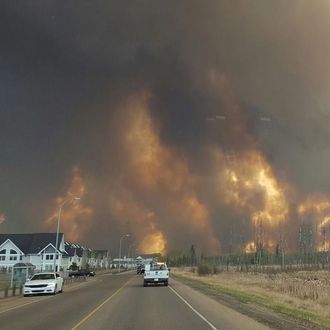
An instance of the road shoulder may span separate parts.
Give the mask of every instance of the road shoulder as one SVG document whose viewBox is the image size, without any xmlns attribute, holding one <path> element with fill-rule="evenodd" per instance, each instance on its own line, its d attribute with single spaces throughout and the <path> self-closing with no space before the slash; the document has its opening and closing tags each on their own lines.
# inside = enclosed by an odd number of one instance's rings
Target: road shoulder
<svg viewBox="0 0 330 330">
<path fill-rule="evenodd" d="M 24 295 L 19 295 L 14 297 L 2 298 L 0 301 L 0 314 L 10 310 L 26 306 L 43 300 L 43 299 L 47 299 L 52 298 L 52 295 L 38 295 L 26 297 L 22 296 Z M 82 282 L 80 281 L 75 282 L 67 284 L 64 285 L 64 291 L 70 291 L 79 290 L 81 287 L 95 283 L 96 279 L 92 278 Z"/>
<path fill-rule="evenodd" d="M 290 329 L 294 330 L 307 329 L 327 329 L 304 320 L 300 320 L 271 310 L 263 306 L 260 306 L 249 302 L 241 301 L 233 296 L 219 292 L 216 288 L 194 279 L 186 278 L 184 276 L 171 274 L 172 281 L 180 283 L 189 287 L 195 290 L 232 309 L 253 319 L 274 329 Z"/>
<path fill-rule="evenodd" d="M 219 329 L 245 329 L 262 330 L 269 329 L 269 327 L 252 318 L 237 311 L 213 299 L 203 292 L 195 289 L 179 280 L 176 280 L 172 278 L 169 287 L 182 297 L 188 304 L 192 306 L 202 315 Z"/>
</svg>

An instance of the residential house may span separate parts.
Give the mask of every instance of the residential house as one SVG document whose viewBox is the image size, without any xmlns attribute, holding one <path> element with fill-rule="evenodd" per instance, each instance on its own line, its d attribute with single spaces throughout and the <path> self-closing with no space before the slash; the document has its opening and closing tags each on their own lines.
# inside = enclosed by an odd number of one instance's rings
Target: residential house
<svg viewBox="0 0 330 330">
<path fill-rule="evenodd" d="M 93 250 L 89 259 L 89 263 L 91 267 L 91 268 L 98 269 L 102 268 L 106 269 L 110 268 L 110 255 L 108 250 Z"/>
<path fill-rule="evenodd" d="M 92 250 L 80 244 L 65 242 L 65 250 L 67 254 L 63 259 L 67 261 L 65 265 L 64 269 L 69 269 L 73 263 L 75 263 L 79 269 L 83 269 L 87 268 L 87 265 L 89 265 L 90 257 Z"/>
<path fill-rule="evenodd" d="M 54 261 L 56 257 L 56 270 L 60 270 L 63 269 L 63 256 L 67 255 L 64 244 L 64 237 L 63 233 L 59 233 L 58 240 L 58 249 L 55 249 L 56 239 L 56 233 L 30 233 L 26 234 L 0 234 L 0 268 L 5 268 L 9 269 L 17 263 L 20 262 L 27 262 L 33 264 L 37 271 L 49 271 L 54 269 Z"/>
</svg>

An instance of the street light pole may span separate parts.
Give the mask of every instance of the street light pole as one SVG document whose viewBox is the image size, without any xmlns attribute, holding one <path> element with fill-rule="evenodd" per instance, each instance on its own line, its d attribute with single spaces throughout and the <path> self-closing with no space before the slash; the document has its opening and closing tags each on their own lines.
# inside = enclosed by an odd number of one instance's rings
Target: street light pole
<svg viewBox="0 0 330 330">
<path fill-rule="evenodd" d="M 69 202 L 76 200 L 80 200 L 80 198 L 78 197 L 72 197 L 74 198 L 70 198 L 64 201 L 59 207 L 58 217 L 57 222 L 56 241 L 55 246 L 54 261 L 53 268 L 55 273 L 56 271 L 56 262 L 58 254 L 57 255 L 58 244 L 59 234 L 60 224 L 61 214 L 63 206 Z"/>
<path fill-rule="evenodd" d="M 130 236 L 129 234 L 125 234 L 120 238 L 119 249 L 119 273 L 121 270 L 121 245 L 122 239 L 126 238 L 124 237 L 128 237 Z"/>
<path fill-rule="evenodd" d="M 130 269 L 132 265 L 133 252 L 132 252 L 134 247 L 137 245 L 134 243 L 132 245 L 131 243 L 128 247 L 128 255 L 127 264 L 129 267 Z"/>
</svg>

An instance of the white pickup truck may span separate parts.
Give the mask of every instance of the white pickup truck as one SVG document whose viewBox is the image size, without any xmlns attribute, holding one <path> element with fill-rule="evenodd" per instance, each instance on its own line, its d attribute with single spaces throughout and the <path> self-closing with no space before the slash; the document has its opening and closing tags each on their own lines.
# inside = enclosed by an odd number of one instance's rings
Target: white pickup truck
<svg viewBox="0 0 330 330">
<path fill-rule="evenodd" d="M 146 264 L 145 266 L 144 279 L 144 286 L 146 286 L 150 283 L 155 284 L 163 283 L 165 287 L 166 286 L 168 285 L 169 275 L 169 270 L 167 267 L 166 263 L 160 262 L 156 262 L 154 263 Z"/>
</svg>

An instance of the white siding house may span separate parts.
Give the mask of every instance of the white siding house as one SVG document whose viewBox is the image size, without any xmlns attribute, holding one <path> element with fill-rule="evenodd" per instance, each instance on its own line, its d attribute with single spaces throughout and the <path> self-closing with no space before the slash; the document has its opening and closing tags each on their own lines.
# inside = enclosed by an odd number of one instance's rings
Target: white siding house
<svg viewBox="0 0 330 330">
<path fill-rule="evenodd" d="M 8 239 L 0 245 L 0 267 L 3 268 L 7 268 L 12 267 L 12 266 L 20 261 L 22 261 L 24 256 L 24 252 L 19 249 L 10 239 Z"/>
<path fill-rule="evenodd" d="M 49 271 L 54 269 L 54 261 L 56 257 L 56 270 L 64 269 L 62 263 L 64 259 L 63 256 L 67 254 L 64 248 L 64 236 L 61 232 L 59 235 L 59 246 L 55 254 L 55 249 L 56 233 L 34 233 L 32 234 L 0 234 L 0 268 L 5 268 L 9 269 L 17 263 L 21 261 L 30 263 L 34 265 L 36 271 Z"/>
</svg>

